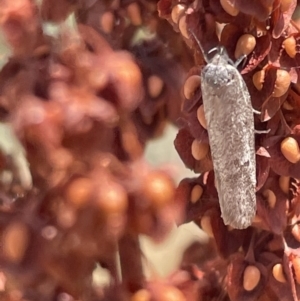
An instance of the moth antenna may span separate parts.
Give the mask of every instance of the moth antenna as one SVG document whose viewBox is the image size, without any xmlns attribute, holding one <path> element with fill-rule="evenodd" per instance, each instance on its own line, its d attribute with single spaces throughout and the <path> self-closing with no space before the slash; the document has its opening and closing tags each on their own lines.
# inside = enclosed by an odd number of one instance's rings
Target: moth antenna
<svg viewBox="0 0 300 301">
<path fill-rule="evenodd" d="M 189 30 L 189 31 L 194 38 L 200 49 L 202 53 L 204 59 L 208 64 L 210 61 L 210 59 L 208 58 L 200 41 L 196 36 L 194 32 L 191 30 Z M 212 51 L 211 49 L 210 51 Z"/>
<path fill-rule="evenodd" d="M 253 113 L 257 115 L 261 115 L 261 112 L 257 110 L 253 109 Z"/>
<path fill-rule="evenodd" d="M 219 49 L 219 47 L 215 47 L 213 48 L 208 51 L 208 54 L 212 53 L 214 51 L 218 51 Z"/>
<path fill-rule="evenodd" d="M 255 134 L 267 134 L 272 130 L 270 129 L 266 130 L 254 130 Z"/>
</svg>

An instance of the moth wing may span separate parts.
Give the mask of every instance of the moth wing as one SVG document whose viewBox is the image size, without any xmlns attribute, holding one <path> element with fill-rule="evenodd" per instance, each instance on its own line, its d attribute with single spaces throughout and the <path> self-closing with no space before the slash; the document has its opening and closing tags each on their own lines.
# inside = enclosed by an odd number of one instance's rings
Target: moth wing
<svg viewBox="0 0 300 301">
<path fill-rule="evenodd" d="M 230 65 L 232 74 L 233 84 L 219 88 L 217 94 L 213 87 L 209 86 L 202 91 L 205 115 L 208 127 L 208 131 L 217 187 L 222 215 L 225 224 L 229 224 L 235 228 L 245 228 L 250 225 L 256 209 L 256 198 L 255 193 L 256 177 L 254 133 L 254 120 L 252 107 L 249 93 L 243 80 L 237 70 Z"/>
</svg>

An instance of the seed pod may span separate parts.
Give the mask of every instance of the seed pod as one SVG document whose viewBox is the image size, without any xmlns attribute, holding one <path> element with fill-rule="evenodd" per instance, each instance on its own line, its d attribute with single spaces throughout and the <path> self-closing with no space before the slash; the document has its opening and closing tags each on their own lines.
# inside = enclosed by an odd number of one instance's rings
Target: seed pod
<svg viewBox="0 0 300 301">
<path fill-rule="evenodd" d="M 220 3 L 223 8 L 226 12 L 232 16 L 237 16 L 239 12 L 240 11 L 233 6 L 226 0 L 220 0 Z"/>
<path fill-rule="evenodd" d="M 151 299 L 151 295 L 149 291 L 145 289 L 141 289 L 139 290 L 131 296 L 130 301 L 150 301 Z"/>
<path fill-rule="evenodd" d="M 275 85 L 273 93 L 274 98 L 275 97 L 279 97 L 285 94 L 289 88 L 291 83 L 291 81 L 290 74 L 285 70 L 278 69 L 276 73 L 276 78 Z"/>
<path fill-rule="evenodd" d="M 136 2 L 133 2 L 127 6 L 126 10 L 129 18 L 131 22 L 134 26 L 138 26 L 142 24 L 141 10 L 140 7 Z"/>
<path fill-rule="evenodd" d="M 255 266 L 251 265 L 250 265 L 246 267 L 244 271 L 243 282 L 243 286 L 246 291 L 251 291 L 256 288 L 260 280 L 261 276 L 260 270 Z"/>
<path fill-rule="evenodd" d="M 267 200 L 270 207 L 270 208 L 274 208 L 276 204 L 276 196 L 274 192 L 272 190 L 268 189 L 266 190 L 264 190 L 263 195 Z"/>
<path fill-rule="evenodd" d="M 283 270 L 282 264 L 278 263 L 273 266 L 272 272 L 273 276 L 278 282 L 285 283 L 286 281 L 286 279 L 284 275 Z"/>
<path fill-rule="evenodd" d="M 50 156 L 50 159 L 53 167 L 59 170 L 67 169 L 70 165 L 71 166 L 74 160 L 73 155 L 67 149 L 63 148 L 59 148 L 52 152 Z"/>
<path fill-rule="evenodd" d="M 155 75 L 152 75 L 148 77 L 147 82 L 148 94 L 149 92 L 150 97 L 154 98 L 158 97 L 161 93 L 163 89 L 164 85 L 164 84 L 163 80 L 159 77 Z"/>
<path fill-rule="evenodd" d="M 299 161 L 300 157 L 300 152 L 298 143 L 295 139 L 291 137 L 286 137 L 281 143 L 281 151 L 284 156 L 288 161 L 292 163 L 296 163 Z"/>
<path fill-rule="evenodd" d="M 255 47 L 256 45 L 256 40 L 254 36 L 250 34 L 243 34 L 239 39 L 236 45 L 235 54 L 234 54 L 236 59 L 238 59 L 243 55 L 247 55 L 251 53 Z"/>
<path fill-rule="evenodd" d="M 179 19 L 179 29 L 181 33 L 184 37 L 188 39 L 189 37 L 186 21 L 186 17 L 185 15 L 183 16 Z"/>
<path fill-rule="evenodd" d="M 259 91 L 262 90 L 265 79 L 265 70 L 261 70 L 257 72 L 253 75 L 252 79 L 254 85 Z"/>
<path fill-rule="evenodd" d="M 171 15 L 172 21 L 177 24 L 179 20 L 180 17 L 182 16 L 186 9 L 186 6 L 182 4 L 178 4 L 176 5 L 172 8 Z"/>
<path fill-rule="evenodd" d="M 104 12 L 100 18 L 100 26 L 103 32 L 107 34 L 109 34 L 113 31 L 115 20 L 114 14 L 112 12 L 108 11 L 106 12 Z"/>
<path fill-rule="evenodd" d="M 295 58 L 296 54 L 297 54 L 296 47 L 296 41 L 294 37 L 295 36 L 291 36 L 289 37 L 283 41 L 283 46 L 286 52 L 291 58 Z"/>
<path fill-rule="evenodd" d="M 203 187 L 197 184 L 192 188 L 190 198 L 190 202 L 194 204 L 195 203 L 200 199 L 203 193 Z"/>
<path fill-rule="evenodd" d="M 14 263 L 18 263 L 22 260 L 29 243 L 29 232 L 27 226 L 21 222 L 15 221 L 8 225 L 8 226 L 5 230 L 3 235 L 2 248 L 3 253 L 6 258 Z"/>
<path fill-rule="evenodd" d="M 204 108 L 202 104 L 197 110 L 197 118 L 199 122 L 203 128 L 207 129 L 207 124 L 204 112 Z"/>
<path fill-rule="evenodd" d="M 123 213 L 127 208 L 128 204 L 128 200 L 127 193 L 123 186 L 115 182 L 109 180 L 105 185 L 101 185 L 98 192 L 97 196 L 96 203 L 100 210 L 106 215 L 107 215 L 118 213 Z"/>
<path fill-rule="evenodd" d="M 200 160 L 204 158 L 207 154 L 209 149 L 209 145 L 207 143 L 203 143 L 199 141 L 196 139 L 195 138 L 191 146 L 191 151 L 192 155 L 196 160 Z"/>
<path fill-rule="evenodd" d="M 211 220 L 210 216 L 207 216 L 205 215 L 201 218 L 200 225 L 202 229 L 208 236 L 213 238 L 214 237 L 212 228 L 211 224 Z"/>
<path fill-rule="evenodd" d="M 193 75 L 189 77 L 188 77 L 186 81 L 185 82 L 183 89 L 183 93 L 186 99 L 190 99 L 195 95 L 196 91 L 200 88 L 201 80 L 200 76 L 198 75 Z"/>
<path fill-rule="evenodd" d="M 167 205 L 171 203 L 174 199 L 174 194 L 175 188 L 174 183 L 168 175 L 161 171 L 152 171 L 145 177 L 143 191 L 150 201 L 152 205 L 156 210 Z"/>
<path fill-rule="evenodd" d="M 279 186 L 284 193 L 287 194 L 289 193 L 290 177 L 286 176 L 280 176 L 279 181 Z"/>
<path fill-rule="evenodd" d="M 91 196 L 93 189 L 93 185 L 90 179 L 86 178 L 77 178 L 70 183 L 66 189 L 65 195 L 68 202 L 69 202 L 77 208 L 79 208 L 83 207 L 87 203 Z"/>
<path fill-rule="evenodd" d="M 187 301 L 185 297 L 181 291 L 177 288 L 173 286 L 169 285 L 164 285 L 160 287 L 155 291 L 152 301 L 153 300 L 158 301 Z"/>
</svg>

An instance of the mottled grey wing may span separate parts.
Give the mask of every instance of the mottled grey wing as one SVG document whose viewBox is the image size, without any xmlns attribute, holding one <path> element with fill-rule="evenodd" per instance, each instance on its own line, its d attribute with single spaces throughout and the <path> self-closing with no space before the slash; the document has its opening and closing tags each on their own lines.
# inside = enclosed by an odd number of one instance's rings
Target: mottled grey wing
<svg viewBox="0 0 300 301">
<path fill-rule="evenodd" d="M 228 224 L 236 228 L 245 228 L 250 225 L 256 209 L 256 200 L 255 193 L 256 177 L 254 135 L 254 121 L 252 107 L 249 94 L 246 85 L 237 70 L 232 67 L 232 83 L 226 86 L 219 88 L 217 92 L 215 88 L 210 86 L 202 90 L 204 110 L 207 121 L 210 144 L 220 205 L 223 219 L 225 224 Z"/>
</svg>

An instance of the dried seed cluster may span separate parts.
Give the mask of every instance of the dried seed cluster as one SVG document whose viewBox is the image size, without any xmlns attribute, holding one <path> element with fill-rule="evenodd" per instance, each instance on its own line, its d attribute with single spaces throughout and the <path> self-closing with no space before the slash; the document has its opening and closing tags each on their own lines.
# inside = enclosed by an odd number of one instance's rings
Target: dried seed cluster
<svg viewBox="0 0 300 301">
<path fill-rule="evenodd" d="M 174 198 L 175 186 L 168 169 L 151 169 L 143 159 L 144 146 L 148 140 L 161 133 L 167 120 L 174 121 L 179 117 L 181 96 L 180 92 L 186 72 L 192 65 L 192 56 L 184 42 L 165 21 L 157 16 L 156 1 L 96 1 L 42 0 L 38 6 L 33 0 L 5 1 L 0 2 L 0 26 L 11 49 L 10 57 L 0 72 L 0 106 L 2 122 L 9 123 L 25 149 L 32 179 L 32 189 L 22 186 L 22 169 L 11 161 L 11 157 L 1 153 L 0 254 L 1 277 L 0 299 L 8 301 L 67 300 L 123 300 L 147 298 L 147 294 L 132 295 L 141 289 L 161 300 L 185 300 L 183 293 L 171 283 L 165 286 L 148 287 L 142 269 L 142 255 L 139 248 L 138 235 L 143 234 L 157 241 L 162 240 L 173 227 L 174 221 L 182 221 L 184 205 Z M 92 280 L 92 275 L 97 263 L 108 270 L 111 279 L 107 287 L 96 287 Z M 58 25 L 58 37 L 47 36 L 43 29 L 46 21 Z M 63 22 L 73 13 L 77 23 L 76 28 L 69 28 Z M 8 169 L 13 175 L 13 181 L 3 181 L 2 177 Z M 118 270 L 118 255 L 120 259 L 122 282 Z"/>
</svg>

